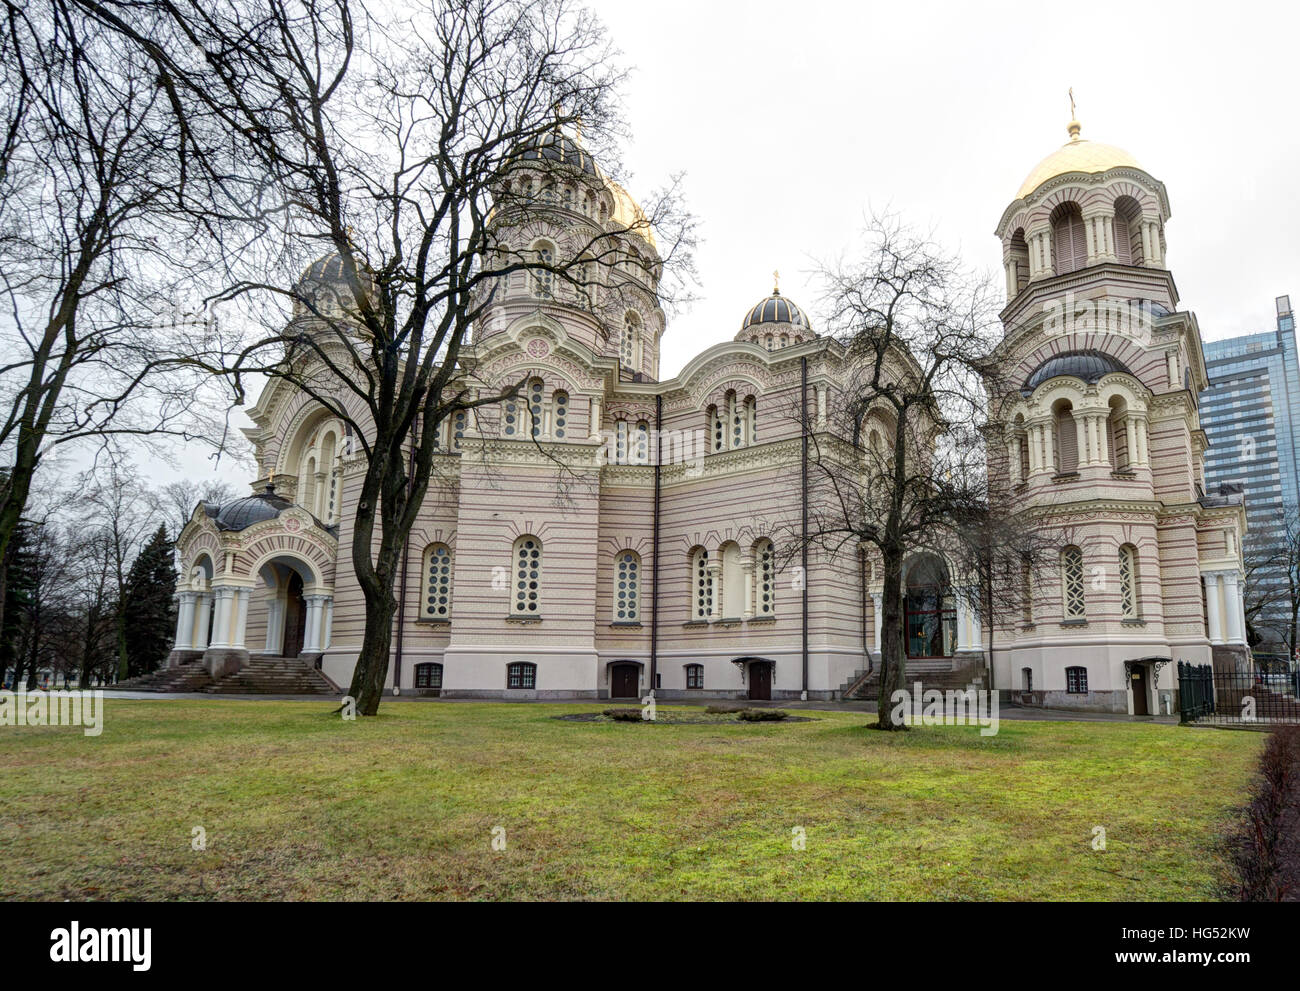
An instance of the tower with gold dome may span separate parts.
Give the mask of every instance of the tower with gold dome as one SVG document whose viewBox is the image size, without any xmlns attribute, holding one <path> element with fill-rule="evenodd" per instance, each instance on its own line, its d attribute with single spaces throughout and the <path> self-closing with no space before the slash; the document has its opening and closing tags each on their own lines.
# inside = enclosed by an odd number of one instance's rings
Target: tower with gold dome
<svg viewBox="0 0 1300 991">
<path fill-rule="evenodd" d="M 1171 215 L 1166 188 L 1123 149 L 1086 139 L 1078 121 L 1070 122 L 1067 142 L 1032 169 L 997 224 L 1007 285 L 997 376 L 988 382 L 997 440 L 990 452 L 991 491 L 1034 518 L 1043 541 L 1054 544 L 1047 568 L 1025 562 L 1018 614 L 997 623 L 992 650 L 996 684 L 1031 703 L 1144 714 L 1172 710 L 1176 660 L 1236 667 L 1245 657 L 1241 536 L 1246 524 L 1239 494 L 1205 491 L 1203 460 L 1207 442 L 1198 419 L 1198 395 L 1208 384 L 1196 316 L 1181 309 L 1174 278 L 1166 263 L 1166 225 Z"/>
</svg>

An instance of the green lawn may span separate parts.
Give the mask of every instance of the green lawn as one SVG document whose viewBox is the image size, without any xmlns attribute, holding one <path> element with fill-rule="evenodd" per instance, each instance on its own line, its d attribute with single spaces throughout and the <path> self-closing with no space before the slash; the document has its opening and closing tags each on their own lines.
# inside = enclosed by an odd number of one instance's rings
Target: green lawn
<svg viewBox="0 0 1300 991">
<path fill-rule="evenodd" d="M 387 704 L 378 719 L 343 722 L 324 703 L 109 701 L 103 736 L 89 739 L 73 728 L 0 728 L 0 899 L 92 899 L 1164 899 L 1209 898 L 1223 867 L 1214 846 L 1247 789 L 1260 735 L 1129 723 L 1003 722 L 999 736 L 984 739 L 975 728 L 925 728 L 898 735 L 868 730 L 862 714 L 816 712 L 814 723 L 719 726 L 561 722 L 550 717 L 584 706 L 413 703 Z M 1106 828 L 1107 850 L 1092 850 L 1093 826 Z M 191 850 L 192 828 L 206 830 L 206 851 Z M 492 851 L 492 829 L 505 827 L 506 850 Z M 793 827 L 806 831 L 806 850 L 792 850 Z"/>
</svg>

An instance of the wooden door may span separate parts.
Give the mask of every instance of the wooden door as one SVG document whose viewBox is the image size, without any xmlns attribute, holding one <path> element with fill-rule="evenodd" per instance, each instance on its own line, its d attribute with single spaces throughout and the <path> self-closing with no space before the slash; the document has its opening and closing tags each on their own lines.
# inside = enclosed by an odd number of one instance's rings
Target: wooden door
<svg viewBox="0 0 1300 991">
<path fill-rule="evenodd" d="M 749 675 L 750 680 L 749 693 L 749 700 L 771 700 L 772 665 L 766 662 L 754 662 L 750 664 Z"/>
<path fill-rule="evenodd" d="M 302 592 L 303 583 L 301 577 L 295 572 L 290 577 L 287 589 L 283 649 L 282 656 L 296 658 L 301 654 L 305 643 L 305 630 L 307 614 Z"/>
<path fill-rule="evenodd" d="M 1146 667 L 1138 667 L 1133 670 L 1131 677 L 1131 684 L 1133 696 L 1134 715 L 1149 715 L 1147 692 Z"/>
<path fill-rule="evenodd" d="M 611 698 L 636 698 L 638 694 L 639 669 L 633 665 L 615 665 L 611 673 Z"/>
</svg>

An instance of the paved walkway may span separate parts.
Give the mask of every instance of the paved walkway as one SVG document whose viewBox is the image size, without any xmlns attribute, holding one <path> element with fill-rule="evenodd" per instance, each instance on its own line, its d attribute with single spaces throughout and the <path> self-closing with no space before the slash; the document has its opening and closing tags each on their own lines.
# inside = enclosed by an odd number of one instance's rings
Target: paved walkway
<svg viewBox="0 0 1300 991">
<path fill-rule="evenodd" d="M 1179 722 L 1178 716 L 1142 716 L 1022 707 L 1013 703 L 1001 702 L 999 708 L 1000 720 L 1027 721 L 1135 722 L 1175 725 Z M 877 704 L 872 701 L 791 701 L 753 702 L 729 698 L 705 698 L 684 700 L 664 699 L 658 701 L 664 706 L 702 706 L 712 704 L 747 705 L 753 707 L 770 707 L 791 710 L 808 710 L 873 714 L 877 713 Z M 318 695 L 241 695 L 141 692 L 108 688 L 105 695 L 110 698 L 157 701 L 161 700 L 218 701 L 287 701 L 314 702 L 324 705 L 334 704 L 330 697 Z M 612 701 L 586 699 L 502 700 L 431 698 L 406 694 L 398 696 L 385 695 L 384 704 L 399 703 L 455 704 L 482 703 L 589 705 L 594 708 L 610 707 Z"/>
</svg>

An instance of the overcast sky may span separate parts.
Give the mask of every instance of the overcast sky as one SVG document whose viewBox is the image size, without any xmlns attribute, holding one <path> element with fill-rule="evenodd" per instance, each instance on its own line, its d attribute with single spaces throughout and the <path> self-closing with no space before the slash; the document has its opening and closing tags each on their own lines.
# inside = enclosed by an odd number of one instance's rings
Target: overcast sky
<svg viewBox="0 0 1300 991">
<path fill-rule="evenodd" d="M 624 156 L 632 195 L 658 187 L 671 172 L 685 172 L 689 206 L 700 219 L 700 301 L 668 325 L 660 371 L 667 378 L 706 346 L 733 338 L 748 308 L 770 292 L 775 268 L 785 295 L 816 313 L 811 267 L 851 246 L 868 207 L 892 209 L 962 252 L 968 263 L 997 272 L 1002 261 L 994 227 L 1031 168 L 1067 140 L 1068 89 L 1073 86 L 1084 137 L 1122 147 L 1168 188 L 1173 217 L 1167 226 L 1168 258 L 1185 308 L 1197 312 L 1205 340 L 1272 328 L 1274 296 L 1291 292 L 1300 303 L 1300 211 L 1292 182 L 1300 162 L 1296 123 L 1297 10 L 1280 4 L 1092 3 L 1086 5 L 995 3 L 665 0 L 595 0 L 594 5 L 634 73 L 625 98 L 633 139 Z M 195 451 L 181 473 L 203 475 L 212 467 Z"/>
<path fill-rule="evenodd" d="M 705 240 L 698 255 L 702 300 L 667 328 L 661 372 L 669 376 L 705 346 L 734 337 L 747 310 L 771 289 L 771 271 L 780 269 L 784 294 L 815 308 L 810 259 L 833 257 L 852 243 L 868 206 L 889 207 L 958 248 L 971 265 L 1000 270 L 1001 255 L 993 229 L 1032 167 L 1067 140 L 1068 89 L 1073 86 L 1084 137 L 1120 146 L 1167 186 L 1173 215 L 1167 227 L 1168 257 L 1185 308 L 1196 311 L 1205 340 L 1272 328 L 1275 296 L 1300 293 L 1300 212 L 1293 184 L 1300 162 L 1296 123 L 1298 21 L 1294 4 L 1094 3 L 1085 5 L 1005 3 L 718 2 L 714 0 L 597 0 L 595 6 L 635 72 L 627 97 L 634 141 L 625 155 L 633 194 L 674 171 L 686 171 L 689 200 Z"/>
</svg>

